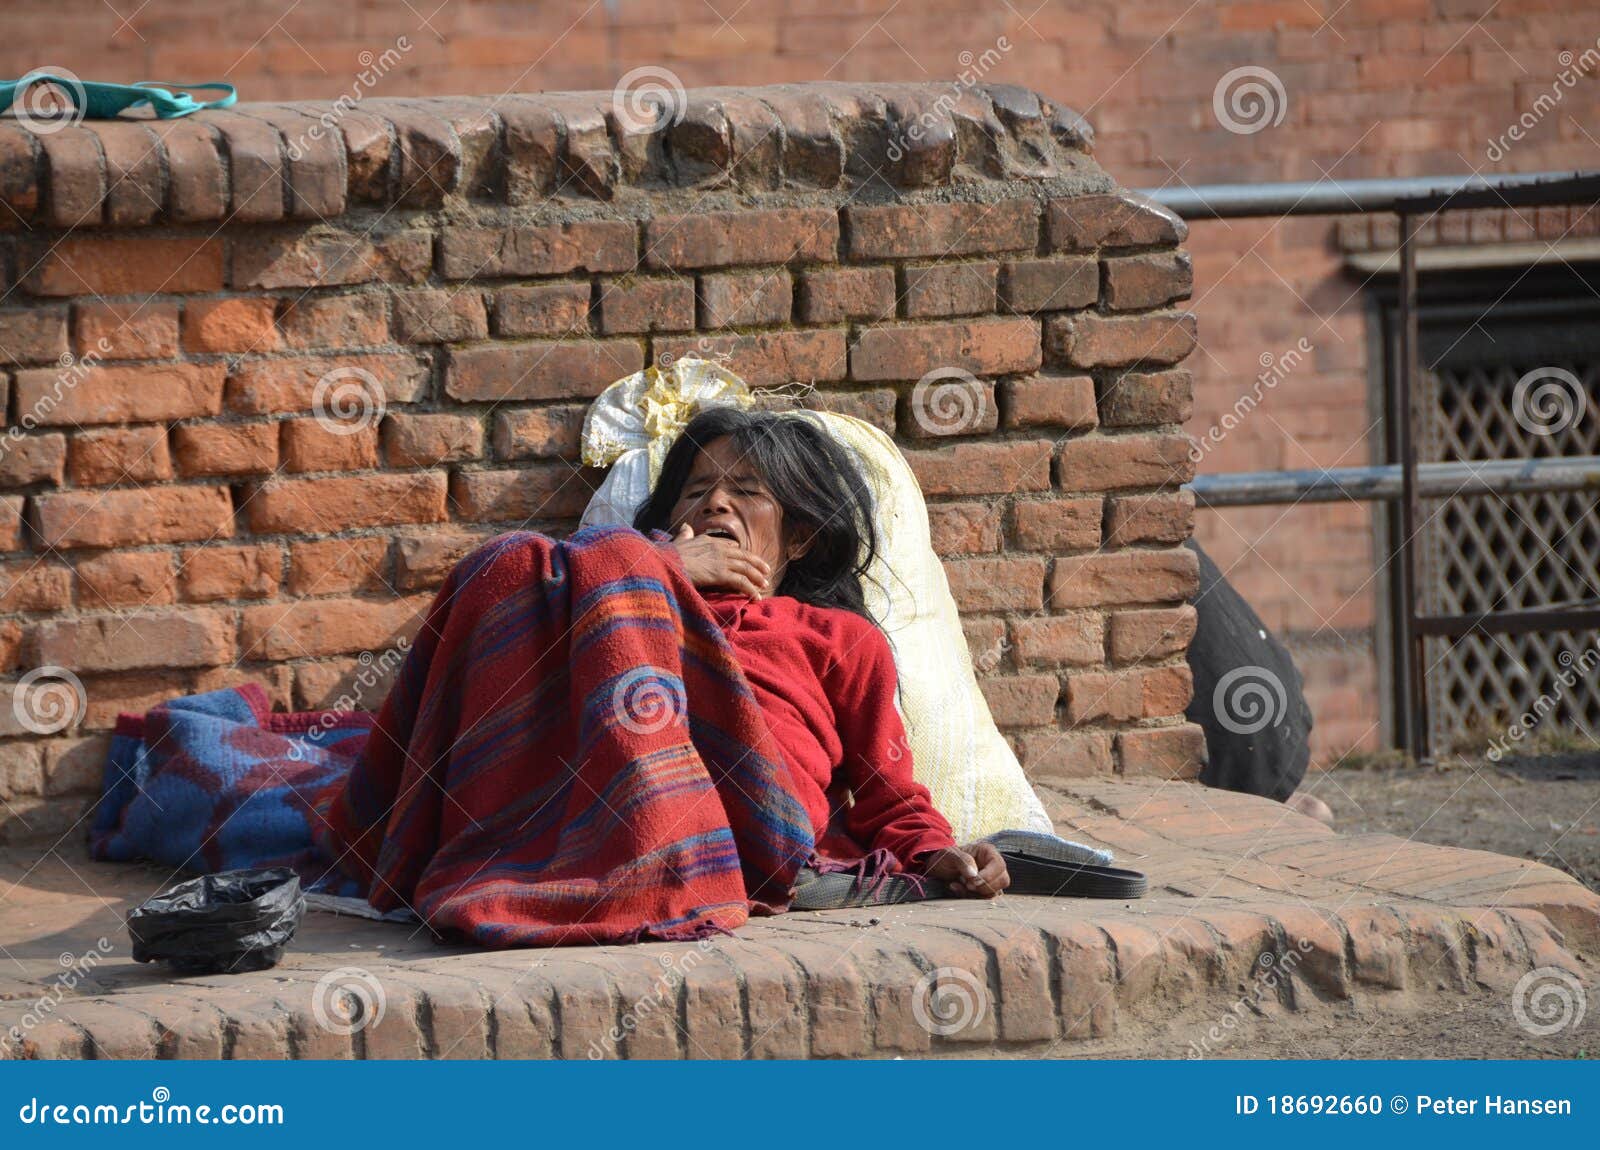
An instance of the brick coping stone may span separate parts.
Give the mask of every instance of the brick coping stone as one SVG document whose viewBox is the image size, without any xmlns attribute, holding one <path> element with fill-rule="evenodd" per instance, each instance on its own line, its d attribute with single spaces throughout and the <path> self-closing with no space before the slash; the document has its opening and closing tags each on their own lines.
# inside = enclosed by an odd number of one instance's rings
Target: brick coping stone
<svg viewBox="0 0 1600 1150">
<path fill-rule="evenodd" d="M 989 903 L 946 901 L 904 907 L 778 916 L 704 943 L 495 952 L 439 947 L 413 928 L 310 912 L 283 962 L 273 970 L 225 977 L 173 979 L 132 961 L 121 917 L 166 877 L 147 868 L 0 852 L 0 937 L 14 960 L 0 976 L 0 1053 L 9 1058 L 728 1058 L 956 1055 L 990 1049 L 1041 1057 L 1093 1050 L 1093 1040 L 1144 1035 L 1143 1053 L 1161 1057 L 1203 1051 L 1234 1015 L 1335 1014 L 1340 1005 L 1416 1010 L 1475 993 L 1505 998 L 1528 971 L 1556 967 L 1594 988 L 1600 944 L 1600 896 L 1552 867 L 1495 854 L 1421 844 L 1382 834 L 1342 835 L 1268 800 L 1186 785 L 1083 780 L 1044 792 L 1061 833 L 1111 847 L 1121 862 L 1151 874 L 1152 895 L 1133 903 L 1005 897 Z M 353 1028 L 351 1002 L 381 998 L 382 1013 Z"/>
<path fill-rule="evenodd" d="M 1078 113 L 1025 88 L 1006 84 L 820 83 L 683 91 L 665 116 L 653 119 L 629 105 L 626 92 L 510 93 L 492 97 L 371 98 L 357 102 L 244 103 L 171 121 L 133 118 L 94 120 L 36 133 L 9 117 L 0 121 L 0 226 L 133 228 L 227 220 L 239 223 L 330 220 L 344 215 L 495 204 L 526 211 L 557 210 L 567 219 L 587 201 L 602 215 L 627 214 L 630 205 L 680 192 L 701 211 L 718 195 L 778 202 L 787 194 L 813 206 L 833 195 L 861 198 L 986 199 L 1022 181 L 1063 194 L 1111 191 L 1114 184 L 1090 157 L 1094 132 Z"/>
</svg>

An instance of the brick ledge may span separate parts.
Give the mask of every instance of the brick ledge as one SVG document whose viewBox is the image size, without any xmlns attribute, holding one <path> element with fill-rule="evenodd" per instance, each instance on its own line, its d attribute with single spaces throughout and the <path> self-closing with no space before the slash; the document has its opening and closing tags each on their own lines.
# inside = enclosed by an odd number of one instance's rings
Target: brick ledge
<svg viewBox="0 0 1600 1150">
<path fill-rule="evenodd" d="M 633 193 L 686 188 L 758 192 L 852 188 L 933 189 L 990 180 L 1045 180 L 1084 174 L 1105 179 L 1089 157 L 1094 133 L 1079 114 L 1024 88 L 1007 85 L 809 83 L 750 88 L 706 88 L 686 92 L 680 117 L 666 127 L 634 127 L 627 101 L 607 92 L 511 94 L 495 97 L 372 98 L 355 103 L 245 103 L 176 120 L 118 119 L 33 131 L 10 116 L 0 121 L 0 228 L 138 226 L 233 219 L 242 222 L 329 219 L 360 206 L 438 208 L 457 201 L 488 201 L 520 206 L 552 199 L 607 201 Z"/>
</svg>

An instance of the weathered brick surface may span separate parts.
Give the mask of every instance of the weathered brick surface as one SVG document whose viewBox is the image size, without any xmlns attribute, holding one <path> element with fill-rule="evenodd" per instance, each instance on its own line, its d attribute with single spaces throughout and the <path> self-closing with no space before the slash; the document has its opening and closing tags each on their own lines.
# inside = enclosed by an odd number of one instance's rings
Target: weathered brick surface
<svg viewBox="0 0 1600 1150">
<path fill-rule="evenodd" d="M 1093 135 L 1076 113 L 1021 89 L 980 84 L 949 106 L 941 86 L 834 84 L 690 93 L 683 117 L 658 140 L 616 130 L 605 99 L 555 94 L 368 101 L 339 111 L 325 137 L 285 150 L 329 105 L 251 104 L 168 123 L 87 122 L 40 139 L 0 122 L 0 217 L 18 225 L 0 244 L 0 400 L 13 427 L 0 448 L 0 676 L 20 675 L 41 660 L 41 634 L 93 678 L 89 713 L 60 739 L 101 738 L 122 707 L 140 711 L 174 694 L 257 681 L 280 707 L 321 707 L 350 693 L 367 645 L 393 640 L 466 551 L 506 528 L 569 531 L 601 476 L 579 464 L 579 438 L 588 402 L 614 380 L 691 355 L 719 361 L 760 389 L 763 408 L 832 411 L 863 419 L 895 438 L 928 498 L 929 522 L 995 713 L 1037 777 L 1115 772 L 1121 733 L 1166 730 L 1181 719 L 1180 692 L 1158 674 L 1182 653 L 1182 627 L 1154 639 L 1146 616 L 1176 610 L 1194 576 L 1177 546 L 1190 530 L 1187 443 L 1176 432 L 1192 405 L 1189 375 L 1173 368 L 1194 341 L 1189 319 L 1174 308 L 1193 276 L 1177 222 L 1122 192 L 1089 155 Z M 730 999 L 720 975 L 694 993 L 709 1012 L 694 1041 L 722 1050 L 730 1010 L 761 1011 L 774 1035 L 737 1034 L 741 1053 L 853 1051 L 881 1037 L 921 1052 L 905 990 L 867 993 L 868 963 L 844 977 L 823 972 L 821 951 L 779 979 L 763 955 L 721 964 L 758 980 Z M 429 1020 L 474 1051 L 485 1040 L 452 983 L 407 983 L 395 1031 L 374 1047 L 405 1049 Z M 1069 676 L 1126 674 L 1154 684 L 1066 729 Z M 33 824 L 70 826 L 93 780 L 66 766 L 27 795 Z M 1019 996 L 1038 993 L 1038 965 L 1026 940 L 1009 939 L 996 977 Z M 582 990 L 549 987 L 548 1010 L 579 1036 L 608 982 Z M 24 762 L 54 763 L 41 740 L 6 726 Z M 1030 1034 L 1032 1008 L 1014 1004 L 1000 1032 Z M 310 1035 L 257 1020 L 246 1042 Z M 796 1013 L 775 996 L 815 993 L 829 1004 Z M 663 1030 L 633 1037 L 633 1056 L 673 1037 Z M 149 643 L 101 634 L 112 617 Z M 381 706 L 386 679 L 359 706 Z M 918 969 L 909 950 L 882 959 Z"/>
<path fill-rule="evenodd" d="M 1341 835 L 1266 799 L 1120 775 L 1163 774 L 1183 760 L 1171 748 L 1196 735 L 1182 724 L 1129 729 L 1114 737 L 1095 729 L 1025 736 L 1024 758 L 1048 783 L 1042 794 L 1059 829 L 1149 873 L 1153 888 L 1138 904 L 1004 895 L 994 902 L 961 900 L 752 919 L 732 936 L 704 941 L 563 949 L 538 959 L 439 945 L 404 926 L 309 915 L 279 968 L 169 988 L 133 978 L 120 920 L 158 881 L 136 868 L 87 861 L 75 847 L 30 862 L 30 877 L 0 907 L 0 927 L 17 957 L 0 1010 L 0 1056 L 17 1057 L 314 1058 L 336 1057 L 645 1058 L 887 1057 L 986 1049 L 1033 1058 L 1092 1055 L 1107 1038 L 1149 1056 L 1237 1052 L 1205 1036 L 1242 998 L 1266 992 L 1256 1026 L 1273 1027 L 1283 1010 L 1335 1028 L 1355 1010 L 1354 1037 L 1385 1017 L 1454 1010 L 1485 990 L 1501 1003 L 1529 970 L 1554 967 L 1592 985 L 1591 950 L 1600 939 L 1600 896 L 1539 863 L 1370 835 Z M 312 998 L 322 973 L 359 964 L 382 990 L 384 1018 L 348 1036 L 317 1025 Z M 70 772 L 84 742 L 55 738 L 47 755 L 0 752 L 0 785 L 9 787 L 8 814 L 37 811 L 51 772 Z M 87 979 L 37 1026 L 26 1015 L 60 972 L 57 953 L 88 954 L 104 936 L 112 946 Z M 383 631 L 383 620 L 348 617 L 327 631 L 340 646 Z M 934 998 L 965 1002 L 958 1030 L 932 1029 Z M 61 928 L 78 877 L 93 886 L 100 901 Z M 1053 676 L 1016 676 L 1047 695 Z"/>
</svg>

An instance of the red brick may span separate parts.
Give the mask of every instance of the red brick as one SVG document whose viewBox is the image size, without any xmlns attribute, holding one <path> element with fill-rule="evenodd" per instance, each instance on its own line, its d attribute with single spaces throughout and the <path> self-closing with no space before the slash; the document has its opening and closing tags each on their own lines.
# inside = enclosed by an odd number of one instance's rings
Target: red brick
<svg viewBox="0 0 1600 1150">
<path fill-rule="evenodd" d="M 1188 228 L 1176 214 L 1147 198 L 1128 190 L 1112 194 L 1102 194 L 1055 200 L 1050 203 L 1047 215 L 1048 242 L 1054 250 L 1091 251 L 1100 247 L 1121 248 L 1180 243 L 1187 237 Z"/>
<path fill-rule="evenodd" d="M 1163 306 L 1175 300 L 1186 299 L 1191 295 L 1193 280 L 1192 263 L 1188 253 L 1166 252 L 1107 259 L 1104 263 L 1106 305 L 1113 310 L 1138 310 Z"/>
<path fill-rule="evenodd" d="M 582 473 L 565 463 L 536 464 L 517 470 L 460 472 L 455 477 L 452 494 L 463 519 L 480 522 L 523 522 L 567 517 L 580 514 L 594 491 Z"/>
<path fill-rule="evenodd" d="M 227 381 L 226 398 L 230 410 L 246 414 L 266 414 L 314 411 L 320 386 L 325 412 L 342 416 L 375 410 L 379 397 L 386 403 L 406 403 L 420 398 L 426 388 L 429 372 L 427 363 L 409 354 L 371 354 L 363 355 L 286 357 L 242 362 Z"/>
<path fill-rule="evenodd" d="M 1000 280 L 1000 299 L 1010 309 L 1017 312 L 1061 311 L 1092 306 L 1099 300 L 1100 274 L 1097 262 L 1088 256 L 1066 258 L 1010 261 L 1003 265 Z"/>
<path fill-rule="evenodd" d="M 441 235 L 439 245 L 439 271 L 445 279 L 479 279 L 518 276 L 564 275 L 578 270 L 592 273 L 632 271 L 636 263 L 637 226 L 629 221 L 579 221 L 552 225 L 503 228 L 449 227 Z"/>
<path fill-rule="evenodd" d="M 74 341 L 80 355 L 96 354 L 109 359 L 166 359 L 176 355 L 178 347 L 178 303 L 147 300 L 137 302 L 95 303 L 77 303 L 73 309 Z"/>
<path fill-rule="evenodd" d="M 263 352 L 277 349 L 279 340 L 274 324 L 276 301 L 265 297 L 237 298 L 189 301 L 184 308 L 182 323 L 182 343 L 184 350 L 192 352 L 231 353 Z"/>
<path fill-rule="evenodd" d="M 234 621 L 232 611 L 198 609 L 190 610 L 79 617 L 49 621 L 37 625 L 34 639 L 41 664 L 69 667 L 80 673 L 175 667 L 219 666 L 232 661 L 234 654 Z"/>
<path fill-rule="evenodd" d="M 0 365 L 57 363 L 68 351 L 68 312 L 64 306 L 0 310 Z"/>
<path fill-rule="evenodd" d="M 1040 334 L 1035 321 L 1023 319 L 998 319 L 963 323 L 925 324 L 867 328 L 860 332 L 850 354 L 851 378 L 861 381 L 890 380 L 915 380 L 936 369 L 956 369 L 980 375 L 991 375 L 1032 371 L 1041 364 Z"/>
<path fill-rule="evenodd" d="M 784 209 L 707 212 L 678 216 L 659 216 L 647 222 L 645 234 L 645 262 L 651 267 L 684 269 L 755 264 L 781 264 L 796 260 L 804 262 L 833 262 L 836 258 L 840 228 L 835 210 L 827 208 Z"/>
<path fill-rule="evenodd" d="M 735 367 L 739 376 L 752 386 L 768 386 L 796 382 L 824 382 L 844 379 L 846 371 L 846 336 L 841 328 L 812 330 L 761 332 L 712 336 L 655 338 L 652 343 L 658 362 L 663 365 L 684 357 L 719 359 Z"/>
<path fill-rule="evenodd" d="M 281 423 L 281 452 L 283 469 L 289 472 L 340 471 L 366 470 L 377 466 L 377 428 L 369 422 L 349 422 L 314 418 L 288 420 Z"/>
<path fill-rule="evenodd" d="M 1197 614 L 1193 605 L 1187 604 L 1177 608 L 1116 612 L 1110 618 L 1109 645 L 1112 660 L 1119 663 L 1142 660 L 1160 660 L 1186 650 L 1195 633 Z"/>
<path fill-rule="evenodd" d="M 440 471 L 289 480 L 271 480 L 261 485 L 246 504 L 251 530 L 258 533 L 317 534 L 363 527 L 446 521 L 446 477 Z"/>
<path fill-rule="evenodd" d="M 381 346 L 389 343 L 389 317 L 387 292 L 368 292 L 333 296 L 303 296 L 287 302 L 278 318 L 278 330 L 284 346 L 296 349 L 350 349 Z"/>
<path fill-rule="evenodd" d="M 482 294 L 468 287 L 448 291 L 435 289 L 404 292 L 395 295 L 393 303 L 393 321 L 396 340 L 403 343 L 447 343 L 486 339 L 488 335 L 488 317 Z"/>
<path fill-rule="evenodd" d="M 119 551 L 93 555 L 76 563 L 79 607 L 91 610 L 122 607 L 139 607 L 170 604 L 176 600 L 173 555 L 165 551 Z"/>
<path fill-rule="evenodd" d="M 386 649 L 415 634 L 431 598 L 427 596 L 415 596 L 383 601 L 352 599 L 311 599 L 243 608 L 240 623 L 240 652 L 243 660 L 280 660 Z"/>
<path fill-rule="evenodd" d="M 269 422 L 184 425 L 173 428 L 172 449 L 180 471 L 184 476 L 261 474 L 273 471 L 277 467 L 279 434 L 278 424 Z"/>
<path fill-rule="evenodd" d="M 174 238 L 116 236 L 97 234 L 59 236 L 23 266 L 29 269 L 25 284 L 32 294 L 51 296 L 102 296 L 219 291 L 223 286 L 223 239 L 213 236 Z"/>
<path fill-rule="evenodd" d="M 1192 598 L 1198 587 L 1198 560 L 1193 552 L 1184 547 L 1161 551 L 1131 551 L 1057 558 L 1048 580 L 1047 597 L 1052 610 L 1075 608 L 1182 601 Z"/>
<path fill-rule="evenodd" d="M 1000 509 L 997 505 L 976 503 L 931 504 L 928 508 L 929 527 L 934 550 L 941 555 L 975 554 L 999 550 L 1000 538 Z"/>
<path fill-rule="evenodd" d="M 59 371 L 40 369 L 17 371 L 15 388 L 17 412 L 30 413 L 39 424 L 95 424 L 170 421 L 220 413 L 225 369 L 223 365 L 175 363 L 163 365 L 117 365 Z"/>
<path fill-rule="evenodd" d="M 588 281 L 503 287 L 494 294 L 494 329 L 497 336 L 584 336 L 588 334 L 591 288 Z M 689 299 L 687 328 L 693 325 L 692 288 L 683 284 Z M 613 331 L 602 328 L 609 335 Z"/>
<path fill-rule="evenodd" d="M 909 318 L 942 317 L 990 313 L 996 309 L 998 264 L 954 262 L 904 268 L 904 315 Z"/>
<path fill-rule="evenodd" d="M 1043 605 L 1043 583 L 1046 565 L 1045 560 L 1033 557 L 977 558 L 945 561 L 944 565 L 952 596 L 962 612 L 1017 610 L 1036 610 Z"/>
<path fill-rule="evenodd" d="M 200 540 L 233 535 L 233 510 L 228 488 L 220 486 L 177 486 L 146 489 L 122 489 L 54 494 L 34 498 L 39 534 L 47 546 L 63 548 L 80 547 L 115 547 Z"/>
<path fill-rule="evenodd" d="M 456 462 L 480 459 L 483 454 L 483 425 L 477 416 L 447 414 L 425 415 L 398 414 L 387 417 L 382 426 L 385 459 L 390 467 L 425 467 L 447 462 Z"/>
<path fill-rule="evenodd" d="M 1193 414 L 1193 380 L 1189 371 L 1180 370 L 1151 373 L 1126 372 L 1102 387 L 1099 400 L 1101 421 L 1108 426 L 1182 424 Z"/>
<path fill-rule="evenodd" d="M 1189 482 L 1194 477 L 1194 464 L 1190 456 L 1190 442 L 1187 436 L 1168 434 L 1137 434 L 1133 435 L 1091 435 L 1071 439 L 1062 444 L 1057 457 L 1056 472 L 1058 487 L 1068 491 L 1092 491 L 1131 487 L 1176 485 Z"/>
<path fill-rule="evenodd" d="M 425 535 L 403 536 L 396 542 L 396 585 L 402 589 L 413 590 L 436 587 L 442 583 L 459 561 L 486 541 L 486 534 L 458 532 L 444 533 L 436 531 Z"/>
<path fill-rule="evenodd" d="M 925 496 L 951 495 L 1003 494 L 1018 491 L 1042 491 L 1050 488 L 1049 461 L 1052 445 L 1048 440 L 1006 442 L 964 443 L 936 449 L 903 451 Z"/>
<path fill-rule="evenodd" d="M 1099 720 L 1124 721 L 1164 717 L 1183 712 L 1192 695 L 1192 676 L 1188 665 L 1180 664 L 1150 668 L 1143 667 L 1101 672 L 1079 672 L 1068 676 L 1065 691 L 1067 721 L 1076 724 Z"/>
<path fill-rule="evenodd" d="M 389 541 L 388 537 L 361 537 L 291 543 L 289 591 L 294 596 L 313 596 L 387 589 L 386 572 Z"/>
<path fill-rule="evenodd" d="M 1054 723 L 1055 707 L 1060 694 L 1060 684 L 1054 675 L 1016 675 L 984 678 L 979 685 L 996 725 L 1002 727 L 1027 727 Z"/>
<path fill-rule="evenodd" d="M 302 231 L 286 227 L 233 239 L 232 286 L 238 289 L 312 288 L 378 282 L 415 282 L 427 274 L 431 242 L 425 233 L 404 232 L 382 237 Z"/>
<path fill-rule="evenodd" d="M 1033 780 L 1043 782 L 1091 777 L 1110 777 L 1114 769 L 1111 732 L 1093 730 L 1073 731 L 1050 730 L 1029 733 L 1021 737 L 1018 750 L 1027 776 Z"/>
<path fill-rule="evenodd" d="M 59 433 L 8 436 L 0 442 L 0 487 L 22 487 L 41 482 L 60 485 L 63 479 L 67 454 L 67 438 Z"/>
<path fill-rule="evenodd" d="M 1106 541 L 1108 548 L 1148 542 L 1180 543 L 1193 535 L 1195 501 L 1193 491 L 1183 490 L 1178 492 L 1135 496 L 1118 496 L 1109 500 L 1106 521 Z"/>
<path fill-rule="evenodd" d="M 10 497 L 0 497 L 0 551 L 15 551 L 21 549 L 23 515 L 26 501 L 20 495 Z"/>
<path fill-rule="evenodd" d="M 1116 750 L 1120 774 L 1133 777 L 1152 777 L 1166 779 L 1193 779 L 1198 777 L 1206 759 L 1205 733 L 1197 724 L 1182 723 L 1172 726 L 1121 731 L 1116 734 Z"/>
<path fill-rule="evenodd" d="M 593 397 L 611 383 L 644 368 L 644 354 L 641 344 L 633 340 L 599 341 L 541 341 L 511 344 L 495 344 L 451 350 L 444 386 L 449 397 L 466 402 L 481 401 L 565 399 Z"/>
<path fill-rule="evenodd" d="M 0 611 L 8 612 L 29 611 L 58 611 L 70 605 L 71 595 L 72 570 L 63 565 L 23 560 L 0 565 Z"/>
<path fill-rule="evenodd" d="M 789 272 L 780 269 L 756 272 L 701 275 L 699 283 L 700 307 L 698 326 L 702 329 L 769 326 L 787 323 L 792 318 L 793 286 Z"/>
<path fill-rule="evenodd" d="M 108 734 L 76 738 L 52 739 L 45 746 L 45 794 L 49 796 L 98 794 L 102 786 L 106 758 L 110 745 Z"/>
<path fill-rule="evenodd" d="M 798 315 L 801 322 L 811 324 L 828 324 L 850 319 L 865 320 L 894 318 L 896 311 L 897 292 L 894 269 L 889 267 L 837 268 L 808 269 L 800 278 Z"/>
<path fill-rule="evenodd" d="M 280 547 L 261 546 L 257 547 L 205 547 L 186 550 L 182 556 L 180 576 L 184 598 L 191 602 L 208 602 L 222 600 L 270 598 L 277 594 L 282 569 L 283 553 Z"/>
<path fill-rule="evenodd" d="M 1175 364 L 1187 356 L 1196 346 L 1196 323 L 1193 313 L 1181 312 L 1112 317 L 1086 313 L 1051 318 L 1045 321 L 1044 343 L 1053 360 L 1081 368 L 1131 365 L 1136 363 Z"/>
<path fill-rule="evenodd" d="M 1014 621 L 1010 627 L 1010 641 L 1017 663 L 1024 666 L 1087 666 L 1100 664 L 1104 656 L 1104 624 L 1101 616 L 1090 613 L 1073 613 L 1059 616 L 1040 616 Z"/>
<path fill-rule="evenodd" d="M 896 416 L 897 398 L 895 391 L 888 388 L 874 388 L 852 391 L 820 390 L 807 395 L 801 405 L 807 409 L 832 412 L 858 418 L 879 428 L 892 436 L 897 426 Z M 770 401 L 773 409 L 788 410 L 793 404 L 781 401 Z"/>
<path fill-rule="evenodd" d="M 630 277 L 602 282 L 598 295 L 597 310 L 599 329 L 604 334 L 639 334 L 661 331 L 692 331 L 695 326 L 696 303 L 695 284 L 690 278 L 646 277 Z"/>
<path fill-rule="evenodd" d="M 498 459 L 509 460 L 532 458 L 563 458 L 576 461 L 579 455 L 581 430 L 588 408 L 584 405 L 571 404 L 536 408 L 497 410 L 494 419 L 493 442 L 494 454 Z"/>
<path fill-rule="evenodd" d="M 1099 547 L 1101 542 L 1102 502 L 1098 497 L 1018 501 L 1014 506 L 1012 538 L 1016 546 L 1022 550 L 1055 553 L 1086 550 Z"/>
<path fill-rule="evenodd" d="M 969 203 L 867 206 L 853 205 L 845 208 L 851 259 L 877 259 L 932 258 L 1032 249 L 1037 245 L 1039 205 L 1031 200 L 1007 200 L 989 204 Z"/>
<path fill-rule="evenodd" d="M 1011 428 L 1054 427 L 1091 429 L 1098 424 L 1093 378 L 1085 375 L 1064 375 L 1042 372 L 1030 376 L 1002 381 L 1001 392 L 1006 427 Z"/>
<path fill-rule="evenodd" d="M 173 473 L 165 429 L 162 425 L 130 428 L 112 428 L 80 432 L 72 437 L 69 469 L 74 485 L 85 487 L 121 483 L 152 482 L 171 478 Z"/>
</svg>

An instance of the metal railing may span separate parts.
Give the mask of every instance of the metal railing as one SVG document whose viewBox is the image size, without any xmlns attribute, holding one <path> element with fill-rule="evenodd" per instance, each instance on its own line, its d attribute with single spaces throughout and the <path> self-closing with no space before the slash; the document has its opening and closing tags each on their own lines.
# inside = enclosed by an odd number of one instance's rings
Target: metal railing
<svg viewBox="0 0 1600 1150">
<path fill-rule="evenodd" d="M 1387 558 L 1397 572 L 1401 609 L 1394 613 L 1399 657 L 1396 672 L 1396 742 L 1421 762 L 1430 758 L 1424 639 L 1526 631 L 1562 631 L 1600 626 L 1600 601 L 1458 615 L 1423 614 L 1418 603 L 1416 550 L 1422 498 L 1452 499 L 1485 494 L 1584 489 L 1600 485 L 1600 456 L 1419 465 L 1417 436 L 1422 420 L 1416 383 L 1421 374 L 1418 314 L 1417 232 L 1422 222 L 1443 210 L 1515 207 L 1600 202 L 1600 172 L 1542 172 L 1531 174 L 1164 187 L 1142 192 L 1188 220 L 1393 212 L 1399 217 L 1398 380 L 1391 412 L 1399 425 L 1399 461 L 1372 468 L 1241 473 L 1198 477 L 1193 484 L 1198 504 L 1214 507 L 1316 500 L 1394 501 L 1400 504 L 1401 528 Z"/>
</svg>

